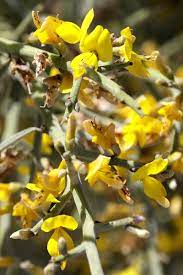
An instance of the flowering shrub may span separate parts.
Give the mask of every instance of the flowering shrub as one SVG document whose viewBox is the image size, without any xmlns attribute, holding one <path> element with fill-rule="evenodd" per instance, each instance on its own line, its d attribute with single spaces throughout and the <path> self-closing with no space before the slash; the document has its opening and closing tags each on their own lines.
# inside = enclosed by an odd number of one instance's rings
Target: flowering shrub
<svg viewBox="0 0 183 275">
<path fill-rule="evenodd" d="M 138 239 L 154 238 L 149 225 L 159 207 L 167 208 L 171 207 L 170 183 L 183 172 L 182 96 L 177 79 L 162 59 L 157 50 L 148 55 L 138 54 L 134 48 L 136 38 L 131 27 L 126 27 L 117 34 L 100 25 L 91 28 L 91 24 L 95 26 L 94 10 L 90 9 L 80 25 L 49 15 L 43 19 L 36 10 L 31 13 L 36 30 L 30 36 L 30 41 L 34 41 L 34 46 L 27 45 L 0 38 L 0 49 L 14 57 L 8 57 L 9 74 L 19 81 L 25 90 L 20 100 L 23 105 L 16 114 L 26 129 L 24 118 L 21 114 L 21 108 L 25 110 L 25 120 L 30 115 L 35 116 L 36 122 L 31 121 L 28 129 L 8 133 L 7 139 L 0 144 L 1 154 L 0 215 L 3 216 L 8 213 L 13 216 L 16 224 L 10 238 L 22 240 L 39 239 L 42 230 L 47 236 L 47 250 L 51 258 L 44 270 L 44 274 L 53 274 L 58 266 L 63 270 L 66 268 L 66 260 L 86 252 L 91 274 L 104 274 L 105 258 L 101 264 L 98 248 L 102 251 L 108 250 L 111 244 L 104 233 L 120 227 Z M 121 74 L 130 76 L 131 81 L 145 81 L 155 88 L 134 95 L 125 90 L 119 80 Z M 174 249 L 171 238 L 168 234 L 159 233 L 159 247 L 169 252 Z M 110 274 L 140 274 L 141 264 L 137 258 L 133 265 L 121 273 Z M 115 198 L 113 202 L 120 211 L 119 218 L 113 221 L 110 216 L 110 198 Z M 0 266 L 6 267 L 18 264 L 18 260 L 8 256 L 0 259 Z M 42 274 L 43 270 L 35 265 L 33 274 Z M 93 200 L 94 193 L 99 203 L 95 206 Z M 101 209 L 95 209 L 101 202 Z M 164 248 L 163 242 L 167 242 L 168 246 Z M 104 197 L 109 208 L 105 207 Z M 98 236 L 105 239 L 97 241 Z M 11 180 L 7 183 L 7 175 Z M 152 215 L 148 220 L 148 212 Z M 146 223 L 142 223 L 147 217 Z"/>
</svg>

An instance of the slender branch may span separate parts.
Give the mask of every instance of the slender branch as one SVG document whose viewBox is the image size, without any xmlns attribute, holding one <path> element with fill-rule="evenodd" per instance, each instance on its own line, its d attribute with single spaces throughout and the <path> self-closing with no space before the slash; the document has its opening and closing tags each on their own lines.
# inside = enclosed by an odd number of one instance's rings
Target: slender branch
<svg viewBox="0 0 183 275">
<path fill-rule="evenodd" d="M 64 62 L 63 58 L 62 58 L 58 55 L 41 49 L 27 45 L 26 45 L 22 43 L 10 40 L 4 38 L 0 38 L 0 52 L 8 53 L 9 54 L 21 56 L 23 58 L 27 59 L 32 60 L 37 53 L 47 53 L 48 55 L 48 57 L 54 64 L 60 68 L 60 66 L 64 66 L 65 63 Z"/>
<path fill-rule="evenodd" d="M 68 152 L 64 154 L 66 163 L 68 168 L 68 172 L 71 183 L 73 190 L 72 192 L 75 203 L 82 222 L 83 241 L 85 248 L 86 254 L 88 261 L 90 269 L 92 275 L 99 275 L 97 274 L 104 275 L 96 244 L 95 225 L 94 220 L 88 208 L 88 206 L 83 194 L 83 192 L 81 188 L 81 184 L 79 180 L 78 175 L 73 166 L 70 154 Z"/>
<path fill-rule="evenodd" d="M 125 228 L 126 226 L 134 223 L 134 218 L 132 217 L 128 217 L 126 218 L 125 218 L 113 221 L 110 221 L 106 223 L 96 223 L 95 226 L 95 230 L 97 234 L 98 234 L 109 231 L 120 228 Z"/>
<path fill-rule="evenodd" d="M 36 127 L 31 127 L 29 128 L 28 128 L 19 132 L 18 132 L 15 134 L 9 137 L 5 140 L 0 143 L 0 151 L 4 150 L 5 149 L 16 142 L 32 132 L 37 131 L 41 131 L 41 129 Z"/>
<path fill-rule="evenodd" d="M 66 255 L 61 255 L 57 257 L 53 258 L 53 262 L 55 263 L 59 263 L 69 258 L 69 259 L 75 257 L 79 256 L 79 255 L 85 251 L 85 246 L 83 242 L 82 243 L 72 249 L 68 251 Z"/>
<path fill-rule="evenodd" d="M 99 86 L 109 92 L 121 102 L 124 102 L 133 109 L 140 115 L 142 115 L 142 113 L 136 101 L 124 91 L 123 91 L 119 85 L 104 75 L 98 72 L 96 72 L 90 69 L 88 69 L 88 71 L 87 76 L 89 77 L 99 84 Z"/>
<path fill-rule="evenodd" d="M 35 134 L 34 138 L 34 142 L 33 149 L 32 153 L 35 159 L 32 160 L 30 175 L 29 183 L 30 181 L 31 183 L 34 179 L 36 171 L 36 164 L 40 164 L 40 160 L 41 146 L 42 132 L 37 131 Z M 41 127 L 42 121 L 40 113 L 38 113 L 37 116 L 37 121 L 36 126 L 40 128 Z"/>
</svg>

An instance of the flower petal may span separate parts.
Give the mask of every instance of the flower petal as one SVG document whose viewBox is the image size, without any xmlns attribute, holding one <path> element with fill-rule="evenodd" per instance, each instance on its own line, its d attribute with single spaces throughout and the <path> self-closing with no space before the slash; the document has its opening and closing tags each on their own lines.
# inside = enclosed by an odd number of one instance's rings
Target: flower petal
<svg viewBox="0 0 183 275">
<path fill-rule="evenodd" d="M 92 9 L 90 9 L 86 15 L 82 23 L 81 27 L 81 31 L 83 32 L 87 32 L 88 29 L 93 20 L 94 16 L 94 10 Z"/>
<path fill-rule="evenodd" d="M 47 244 L 47 249 L 50 256 L 55 257 L 59 255 L 58 242 L 60 237 L 63 237 L 65 239 L 67 247 L 67 250 L 69 250 L 73 248 L 74 247 L 74 243 L 73 243 L 72 239 L 66 231 L 61 228 L 57 228 L 51 236 Z M 64 270 L 66 266 L 66 261 L 63 261 L 60 265 L 61 269 Z"/>
<path fill-rule="evenodd" d="M 112 61 L 112 45 L 111 41 L 110 32 L 106 29 L 104 29 L 100 36 L 98 40 L 97 47 L 97 51 L 99 59 L 100 60 L 104 62 Z"/>
<path fill-rule="evenodd" d="M 58 230 L 57 228 L 51 236 L 47 244 L 47 248 L 48 252 L 50 255 L 50 256 L 55 257 L 59 255 L 58 245 L 58 241 L 60 237 L 60 236 L 59 227 Z"/>
<path fill-rule="evenodd" d="M 164 187 L 161 183 L 161 182 L 154 178 L 149 176 L 148 176 L 143 180 L 144 188 L 144 193 L 149 197 L 153 199 L 158 203 L 164 207 L 166 208 L 169 207 L 169 202 L 166 197 L 167 193 L 166 194 L 166 189 Z"/>
<path fill-rule="evenodd" d="M 102 33 L 103 29 L 103 27 L 99 25 L 98 24 L 95 28 L 90 34 L 86 35 L 85 39 L 83 40 L 81 45 L 80 46 L 81 51 L 83 51 L 84 52 L 97 50 L 97 42 L 99 38 L 99 37 Z"/>
<path fill-rule="evenodd" d="M 82 75 L 86 73 L 86 71 L 87 67 L 88 67 L 92 68 L 97 69 L 98 65 L 98 61 L 96 55 L 94 53 L 90 52 L 86 52 L 79 55 L 74 58 L 71 63 L 71 67 L 73 71 L 74 77 L 77 78 L 81 77 Z"/>
<path fill-rule="evenodd" d="M 78 227 L 78 223 L 77 222 L 72 216 L 64 215 L 57 215 L 59 216 L 51 217 L 49 218 L 44 221 L 41 228 L 43 231 L 48 232 L 56 228 L 60 227 L 64 227 L 70 230 L 74 230 Z"/>
<path fill-rule="evenodd" d="M 66 42 L 72 44 L 78 43 L 80 39 L 81 35 L 81 31 L 80 27 L 75 24 L 71 22 L 62 22 L 58 28 L 56 29 L 56 33 Z"/>
<path fill-rule="evenodd" d="M 168 161 L 167 159 L 159 158 L 151 162 L 146 164 L 138 169 L 133 175 L 132 178 L 134 180 L 140 180 L 144 178 L 149 175 L 154 175 L 158 174 L 166 169 L 167 165 L 168 165 Z"/>
<path fill-rule="evenodd" d="M 41 188 L 37 187 L 37 185 L 33 183 L 28 183 L 26 186 L 26 188 L 32 191 L 40 192 L 41 190 Z"/>
<path fill-rule="evenodd" d="M 97 172 L 102 168 L 108 165 L 110 161 L 110 157 L 102 156 L 104 155 L 99 155 L 96 160 L 95 160 L 90 163 L 89 164 L 88 169 L 88 173 L 86 178 L 84 179 L 88 180 L 89 184 L 91 185 L 95 184 L 95 177 Z"/>
</svg>

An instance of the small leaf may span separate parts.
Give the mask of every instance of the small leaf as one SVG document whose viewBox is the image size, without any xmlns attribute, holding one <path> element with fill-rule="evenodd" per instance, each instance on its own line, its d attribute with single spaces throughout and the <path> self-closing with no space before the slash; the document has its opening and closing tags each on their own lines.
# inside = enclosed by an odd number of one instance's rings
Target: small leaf
<svg viewBox="0 0 183 275">
<path fill-rule="evenodd" d="M 17 133 L 11 136 L 5 140 L 0 143 L 0 152 L 2 151 L 22 138 L 30 133 L 34 131 L 40 131 L 41 133 L 41 129 L 36 127 L 31 127 L 29 128 L 28 128 Z"/>
</svg>

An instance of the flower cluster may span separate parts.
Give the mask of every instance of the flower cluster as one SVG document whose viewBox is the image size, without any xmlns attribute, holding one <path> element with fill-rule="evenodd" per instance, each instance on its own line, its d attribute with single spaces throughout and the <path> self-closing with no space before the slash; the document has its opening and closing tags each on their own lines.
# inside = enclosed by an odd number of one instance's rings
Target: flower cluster
<svg viewBox="0 0 183 275">
<path fill-rule="evenodd" d="M 63 45 L 65 43 L 75 44 L 79 43 L 80 54 L 75 57 L 71 62 L 71 67 L 73 71 L 74 78 L 79 78 L 87 72 L 87 68 L 92 68 L 97 70 L 100 63 L 110 63 L 114 60 L 117 60 L 120 56 L 120 62 L 130 64 L 127 68 L 131 73 L 138 76 L 147 77 L 149 74 L 148 68 L 153 67 L 157 56 L 157 51 L 150 56 L 139 55 L 133 51 L 133 44 L 135 40 L 135 37 L 132 33 L 131 29 L 128 27 L 122 30 L 119 37 L 113 39 L 109 30 L 98 24 L 90 33 L 89 30 L 90 26 L 94 18 L 94 11 L 92 8 L 86 15 L 80 27 L 74 23 L 61 20 L 57 17 L 49 16 L 45 18 L 43 22 L 41 20 L 37 12 L 33 12 L 33 20 L 37 30 L 33 33 L 39 40 L 43 44 Z"/>
</svg>

